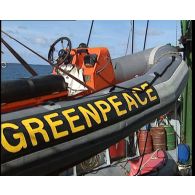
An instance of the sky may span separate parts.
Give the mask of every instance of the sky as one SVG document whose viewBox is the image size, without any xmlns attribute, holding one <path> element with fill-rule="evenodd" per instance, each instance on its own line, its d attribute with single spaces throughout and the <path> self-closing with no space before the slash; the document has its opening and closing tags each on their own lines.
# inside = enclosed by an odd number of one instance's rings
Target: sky
<svg viewBox="0 0 195 195">
<path fill-rule="evenodd" d="M 86 43 L 87 41 L 91 24 L 91 20 L 80 20 L 58 21 L 38 21 L 40 20 L 32 21 L 2 21 L 2 30 L 3 30 L 18 40 L 42 55 L 46 58 L 51 44 L 60 37 L 65 36 L 71 39 L 73 48 L 76 48 L 82 42 Z M 95 20 L 94 23 L 89 44 L 90 47 L 106 47 L 110 50 L 111 58 L 114 58 L 125 55 L 127 46 L 128 37 L 130 31 L 130 42 L 127 54 L 131 54 L 131 39 L 132 34 L 130 30 L 132 27 L 132 21 L 128 20 Z M 146 45 L 146 49 L 170 43 L 175 46 L 179 42 L 177 41 L 181 35 L 180 20 L 150 20 L 149 23 L 147 40 Z M 30 64 L 41 64 L 46 65 L 47 63 L 14 41 L 2 35 L 5 40 Z M 135 30 L 134 41 L 134 53 L 143 50 L 144 39 L 147 20 L 135 20 L 134 26 Z M 2 44 L 2 50 L 4 53 L 2 56 L 2 61 L 10 62 L 18 62 L 6 48 Z"/>
</svg>

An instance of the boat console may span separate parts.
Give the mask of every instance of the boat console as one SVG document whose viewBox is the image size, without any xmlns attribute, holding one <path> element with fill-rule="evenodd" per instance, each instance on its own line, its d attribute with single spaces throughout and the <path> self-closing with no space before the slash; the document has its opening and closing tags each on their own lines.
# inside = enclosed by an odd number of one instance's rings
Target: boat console
<svg viewBox="0 0 195 195">
<path fill-rule="evenodd" d="M 53 70 L 53 74 L 64 74 L 57 70 L 56 66 L 66 68 L 66 66 L 70 64 L 77 68 L 79 70 L 77 71 L 82 70 L 83 82 L 88 86 L 95 90 L 93 91 L 98 91 L 109 86 L 113 85 L 115 82 L 115 77 L 114 70 L 112 64 L 110 55 L 108 49 L 103 47 L 90 48 L 85 44 L 80 44 L 78 48 L 72 49 L 72 44 L 69 38 L 65 37 L 61 37 L 52 44 L 49 51 L 48 55 L 48 59 L 55 67 Z M 58 43 L 64 43 L 62 42 L 67 41 L 67 47 L 64 47 L 58 51 L 56 48 Z M 66 70 L 70 73 L 71 73 L 70 70 Z"/>
</svg>

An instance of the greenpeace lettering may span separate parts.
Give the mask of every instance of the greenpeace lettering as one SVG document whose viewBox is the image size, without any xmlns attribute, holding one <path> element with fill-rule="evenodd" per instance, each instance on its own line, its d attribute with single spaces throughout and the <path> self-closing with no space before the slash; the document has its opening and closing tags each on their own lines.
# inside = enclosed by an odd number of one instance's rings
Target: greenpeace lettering
<svg viewBox="0 0 195 195">
<path fill-rule="evenodd" d="M 63 125 L 63 121 L 61 120 L 57 120 L 55 121 L 54 119 L 54 121 L 51 119 L 60 115 L 57 113 L 51 113 L 53 114 L 45 115 L 44 118 L 47 122 L 51 128 L 53 136 L 54 136 L 54 139 L 56 139 L 67 136 L 69 133 L 67 130 L 61 131 L 63 132 L 58 132 L 57 127 L 61 125 Z"/>
<path fill-rule="evenodd" d="M 5 123 L 1 125 L 1 145 L 9 152 L 14 153 L 19 152 L 22 148 L 26 148 L 27 146 L 27 144 L 23 133 L 15 131 L 16 129 L 17 131 L 19 127 L 17 125 L 10 123 Z M 13 133 L 13 140 L 14 140 L 19 143 L 16 144 L 10 143 L 8 142 L 11 141 L 7 139 L 6 132 L 3 130 L 8 129 L 6 128 L 12 129 Z"/>
<path fill-rule="evenodd" d="M 121 116 L 127 113 L 127 110 L 125 109 L 123 110 L 119 110 L 119 106 L 123 105 L 122 104 L 122 102 L 120 101 L 115 102 L 114 99 L 118 99 L 118 97 L 117 96 L 114 96 L 107 98 L 110 103 L 111 103 L 115 110 L 118 116 Z"/>
<path fill-rule="evenodd" d="M 78 107 L 78 108 L 85 118 L 86 122 L 88 127 L 92 127 L 92 123 L 89 117 L 90 115 L 91 117 L 91 119 L 95 120 L 97 124 L 100 124 L 101 123 L 101 119 L 99 114 L 95 108 L 90 104 L 87 104 L 87 105 L 90 110 L 87 109 L 81 106 Z"/>
<path fill-rule="evenodd" d="M 66 107 L 40 114 L 34 115 L 32 117 L 16 119 L 16 120 L 4 122 L 1 126 L 1 133 L 2 139 L 1 141 L 3 157 L 2 162 L 5 162 L 33 152 L 41 150 L 85 135 L 126 119 L 160 102 L 157 92 L 153 87 L 148 87 L 148 83 L 142 83 L 142 84 L 133 88 L 133 90 L 126 90 L 116 93 L 111 93 L 100 98 L 75 105 L 70 107 Z"/>
<path fill-rule="evenodd" d="M 45 142 L 48 142 L 49 140 L 49 138 L 47 132 L 44 128 L 44 124 L 40 119 L 36 118 L 29 118 L 31 119 L 26 119 L 21 121 L 22 125 L 23 124 L 29 135 L 33 146 L 35 146 L 39 143 L 37 143 L 36 134 L 41 134 L 44 139 Z M 32 127 L 32 125 L 36 125 L 36 127 Z"/>
</svg>

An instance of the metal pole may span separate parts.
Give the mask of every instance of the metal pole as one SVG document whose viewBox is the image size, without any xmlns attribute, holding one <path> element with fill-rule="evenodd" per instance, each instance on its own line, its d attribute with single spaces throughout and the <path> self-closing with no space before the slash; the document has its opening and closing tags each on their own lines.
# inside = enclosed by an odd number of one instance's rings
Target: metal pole
<svg viewBox="0 0 195 195">
<path fill-rule="evenodd" d="M 1 38 L 1 41 L 7 48 L 16 58 L 32 76 L 36 76 L 38 75 L 30 66 L 16 51 L 5 41 L 4 42 L 3 38 Z"/>
<path fill-rule="evenodd" d="M 178 40 L 177 35 L 177 19 L 176 22 L 176 48 L 177 46 L 177 38 Z"/>
<path fill-rule="evenodd" d="M 134 21 L 133 19 L 133 23 L 132 26 L 133 24 L 132 29 L 132 55 L 134 51 Z"/>
<path fill-rule="evenodd" d="M 42 59 L 50 64 L 51 64 L 48 60 L 36 52 L 34 51 L 33 50 L 22 43 L 8 34 L 5 32 L 1 30 L 1 32 L 8 36 L 8 37 L 12 39 L 24 47 L 29 50 L 33 53 L 38 56 Z"/>
<path fill-rule="evenodd" d="M 88 47 L 90 39 L 93 26 L 94 20 L 92 20 L 92 21 L 89 34 L 87 44 Z"/>
</svg>

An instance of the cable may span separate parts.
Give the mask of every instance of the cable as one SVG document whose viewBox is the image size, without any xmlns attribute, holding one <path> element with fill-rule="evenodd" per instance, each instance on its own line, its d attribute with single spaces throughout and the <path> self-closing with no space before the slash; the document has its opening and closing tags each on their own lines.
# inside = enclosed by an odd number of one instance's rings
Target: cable
<svg viewBox="0 0 195 195">
<path fill-rule="evenodd" d="M 131 29 L 130 27 L 128 38 L 126 50 L 125 55 L 126 57 L 127 53 L 129 44 L 130 36 L 131 32 L 130 34 L 131 30 Z M 130 23 L 131 25 L 131 20 Z"/>
<path fill-rule="evenodd" d="M 170 64 L 167 65 L 161 74 L 160 74 L 156 72 L 154 72 L 155 76 L 154 78 L 146 88 L 147 88 L 153 84 L 158 78 L 162 76 L 173 63 L 175 61 L 176 57 L 174 56 L 172 56 L 172 62 L 171 60 Z"/>
<path fill-rule="evenodd" d="M 139 168 L 137 172 L 134 176 L 137 176 L 141 170 L 142 165 L 144 157 L 146 146 L 149 132 L 150 126 L 150 124 L 148 124 L 147 128 L 147 132 L 145 142 L 143 153 L 143 154 L 140 165 L 139 164 Z"/>
<path fill-rule="evenodd" d="M 42 59 L 50 64 L 50 62 L 45 58 L 39 54 L 28 47 L 16 39 L 11 36 L 7 33 L 2 30 L 0 31 L 7 36 L 11 39 L 12 39 L 24 47 L 29 50 L 33 53 L 38 56 Z"/>
<path fill-rule="evenodd" d="M 148 30 L 149 20 L 147 20 L 146 29 L 145 33 L 145 37 L 144 41 L 143 52 L 145 49 L 146 43 L 147 33 L 148 35 Z"/>
</svg>

